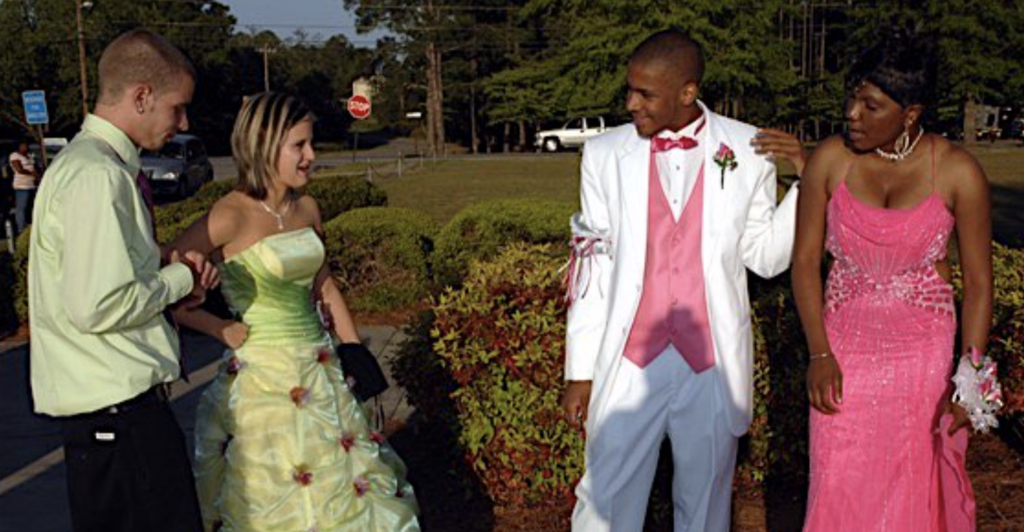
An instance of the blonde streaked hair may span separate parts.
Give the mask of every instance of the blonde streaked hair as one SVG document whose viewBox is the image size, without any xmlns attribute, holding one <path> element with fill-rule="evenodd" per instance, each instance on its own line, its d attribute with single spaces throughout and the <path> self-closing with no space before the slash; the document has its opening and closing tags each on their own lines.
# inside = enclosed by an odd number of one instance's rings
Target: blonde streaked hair
<svg viewBox="0 0 1024 532">
<path fill-rule="evenodd" d="M 301 122 L 314 120 L 315 116 L 301 100 L 287 94 L 271 92 L 264 92 L 245 98 L 241 109 L 235 123 L 231 138 L 231 145 L 233 157 L 238 173 L 237 189 L 256 199 L 265 199 L 270 182 L 276 175 L 280 149 L 290 130 Z"/>
<path fill-rule="evenodd" d="M 158 34 L 144 29 L 135 29 L 122 34 L 109 44 L 102 53 L 98 66 L 99 82 L 99 102 L 112 106 L 118 102 L 127 88 L 135 84 L 146 84 L 158 95 L 165 90 L 177 88 L 184 77 L 196 80 L 196 71 L 189 59 L 176 47 Z"/>
</svg>

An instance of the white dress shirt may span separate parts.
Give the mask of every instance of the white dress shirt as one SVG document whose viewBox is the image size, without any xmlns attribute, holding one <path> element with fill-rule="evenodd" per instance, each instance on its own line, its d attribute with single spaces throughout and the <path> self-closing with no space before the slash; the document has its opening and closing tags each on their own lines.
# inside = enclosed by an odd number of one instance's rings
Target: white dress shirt
<svg viewBox="0 0 1024 532">
<path fill-rule="evenodd" d="M 685 136 L 695 139 L 698 143 L 697 147 L 687 150 L 678 148 L 656 153 L 655 158 L 663 191 L 668 200 L 674 220 L 678 221 L 696 183 L 703 160 L 703 143 L 706 136 L 704 124 L 707 118 L 703 115 L 679 131 L 663 131 L 656 136 L 660 137 L 678 139 Z"/>
</svg>

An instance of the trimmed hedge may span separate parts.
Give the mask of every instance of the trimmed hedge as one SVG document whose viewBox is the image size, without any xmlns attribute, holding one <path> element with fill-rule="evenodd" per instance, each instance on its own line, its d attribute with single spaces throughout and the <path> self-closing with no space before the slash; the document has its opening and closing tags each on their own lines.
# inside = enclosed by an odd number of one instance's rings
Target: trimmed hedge
<svg viewBox="0 0 1024 532">
<path fill-rule="evenodd" d="M 348 211 L 336 217 L 324 226 L 328 263 L 352 310 L 387 311 L 412 306 L 428 295 L 432 284 L 430 254 L 438 227 L 434 221 L 419 211 L 397 208 L 369 207 Z"/>
<path fill-rule="evenodd" d="M 156 207 L 155 214 L 158 240 L 162 243 L 172 242 L 188 225 L 186 221 L 198 219 L 197 213 L 204 213 L 210 209 L 215 202 L 229 192 L 234 189 L 235 184 L 234 180 L 219 180 L 206 183 L 192 196 L 184 200 L 161 206 Z"/>
<path fill-rule="evenodd" d="M 342 176 L 313 179 L 307 186 L 305 191 L 317 200 L 321 213 L 321 220 L 330 220 L 343 212 L 361 207 L 386 205 L 387 199 L 386 194 L 378 187 L 357 176 Z M 236 180 L 220 180 L 207 183 L 193 196 L 185 200 L 156 208 L 157 237 L 162 244 L 171 242 L 193 223 L 209 210 L 216 201 L 235 188 Z"/>
<path fill-rule="evenodd" d="M 551 246 L 531 247 L 511 246 L 491 262 L 472 266 L 460 289 L 448 288 L 421 323 L 407 331 L 410 337 L 394 363 L 397 378 L 410 392 L 410 402 L 430 415 L 449 422 L 458 434 L 466 458 L 493 499 L 500 504 L 522 504 L 568 494 L 582 470 L 582 442 L 565 447 L 574 435 L 557 414 L 557 398 L 562 391 L 561 372 L 564 354 L 564 313 L 556 272 L 564 257 Z M 808 411 L 805 388 L 807 352 L 787 275 L 767 281 L 751 277 L 754 336 L 754 417 L 747 437 L 742 441 L 736 476 L 738 486 L 760 492 L 769 478 L 807 478 L 808 427 Z M 1024 420 L 1024 264 L 1024 250 L 994 246 L 995 297 L 994 320 L 989 351 L 1000 363 L 1000 376 L 1007 398 L 1003 419 Z M 454 417 L 446 410 L 446 401 L 454 405 Z"/>
<path fill-rule="evenodd" d="M 28 270 L 29 248 L 32 227 L 28 226 L 18 237 L 15 244 L 15 252 L 13 256 L 13 266 L 15 278 L 14 289 L 14 308 L 16 317 L 20 323 L 28 323 Z"/>
<path fill-rule="evenodd" d="M 530 199 L 492 201 L 470 206 L 459 212 L 442 230 L 438 236 L 435 257 L 438 282 L 443 286 L 458 286 L 473 260 L 492 257 L 505 245 L 515 242 L 546 243 L 565 243 L 570 239 L 569 218 L 578 209 L 574 204 Z"/>
<path fill-rule="evenodd" d="M 747 436 L 742 440 L 735 477 L 737 485 L 760 492 L 767 478 L 774 476 L 794 478 L 806 478 L 807 468 L 809 410 L 806 395 L 807 347 L 791 291 L 789 275 L 784 274 L 768 281 L 752 275 L 749 279 L 750 286 L 754 343 L 753 392 L 753 415 Z"/>
<path fill-rule="evenodd" d="M 995 243 L 993 247 L 994 303 L 993 313 L 994 324 L 990 337 L 988 351 L 999 364 L 999 378 L 1002 385 L 1006 401 L 1003 415 L 1024 419 L 1024 249 L 1013 249 Z"/>
<path fill-rule="evenodd" d="M 434 302 L 432 327 L 422 323 L 408 331 L 410 338 L 394 365 L 397 379 L 409 390 L 410 401 L 429 415 L 445 418 L 444 395 L 454 404 L 457 418 L 453 420 L 468 463 L 474 468 L 489 495 L 499 504 L 523 505 L 554 497 L 568 497 L 583 471 L 583 443 L 562 418 L 558 401 L 563 390 L 565 309 L 558 270 L 564 260 L 564 250 L 553 245 L 529 246 L 513 244 L 491 262 L 473 264 L 460 289 L 449 288 Z M 758 282 L 759 298 L 753 302 L 755 341 L 755 415 L 739 461 L 736 476 L 738 484 L 758 490 L 771 470 L 797 474 L 805 469 L 807 408 L 803 388 L 806 351 L 786 278 Z M 421 337 L 429 329 L 431 344 Z"/>
<path fill-rule="evenodd" d="M 564 250 L 551 245 L 531 246 L 512 244 L 491 262 L 473 264 L 460 290 L 448 289 L 436 300 L 434 326 L 431 332 L 435 352 L 458 387 L 451 395 L 458 418 L 460 443 L 470 466 L 475 470 L 489 496 L 498 504 L 519 505 L 554 498 L 570 499 L 572 487 L 583 472 L 583 441 L 562 417 L 559 401 L 564 385 L 565 305 L 561 296 L 559 267 L 564 260 Z"/>
<path fill-rule="evenodd" d="M 358 176 L 339 176 L 314 179 L 307 186 L 305 192 L 317 200 L 321 214 L 321 219 L 325 221 L 331 220 L 340 214 L 358 208 L 378 206 L 385 206 L 387 202 L 387 194 L 377 186 Z"/>
<path fill-rule="evenodd" d="M 311 181 L 306 191 L 317 199 L 323 220 L 329 220 L 346 211 L 360 207 L 385 205 L 387 201 L 386 194 L 378 187 L 358 177 L 347 176 L 322 178 Z M 234 188 L 235 180 L 220 180 L 207 183 L 193 196 L 185 200 L 156 208 L 157 237 L 161 244 L 172 241 L 194 222 L 204 215 L 217 200 Z M 28 246 L 31 226 L 18 237 L 12 263 L 14 280 L 11 299 L 14 303 L 15 314 L 19 322 L 24 323 L 28 320 L 27 274 Z"/>
<path fill-rule="evenodd" d="M 15 305 L 14 290 L 16 282 L 13 264 L 13 255 L 3 250 L 0 254 L 0 337 L 16 329 L 19 323 L 15 311 Z"/>
</svg>

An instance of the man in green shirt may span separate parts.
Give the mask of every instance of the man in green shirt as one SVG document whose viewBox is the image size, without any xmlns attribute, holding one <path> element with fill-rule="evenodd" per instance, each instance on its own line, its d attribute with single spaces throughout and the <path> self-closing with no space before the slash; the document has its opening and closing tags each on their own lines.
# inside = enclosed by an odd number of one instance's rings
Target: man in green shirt
<svg viewBox="0 0 1024 532">
<path fill-rule="evenodd" d="M 186 56 L 158 35 L 136 29 L 117 38 L 104 51 L 99 63 L 100 93 L 93 114 L 85 119 L 81 131 L 52 163 L 39 190 L 30 243 L 29 290 L 31 337 L 31 381 L 36 411 L 58 417 L 62 424 L 72 522 L 76 531 L 189 532 L 202 530 L 193 478 L 182 432 L 168 404 L 167 385 L 179 377 L 179 350 L 176 332 L 162 314 L 170 304 L 196 304 L 217 280 L 214 267 L 197 254 L 163 256 L 153 236 L 151 197 L 144 177 L 140 178 L 139 148 L 158 150 L 188 123 L 186 108 L 192 98 L 196 73 Z"/>
</svg>

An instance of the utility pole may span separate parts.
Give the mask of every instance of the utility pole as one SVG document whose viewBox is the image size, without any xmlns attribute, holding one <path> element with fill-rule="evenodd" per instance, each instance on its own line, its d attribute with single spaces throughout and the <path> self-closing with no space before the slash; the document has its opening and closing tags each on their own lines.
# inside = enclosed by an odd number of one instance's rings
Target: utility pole
<svg viewBox="0 0 1024 532">
<path fill-rule="evenodd" d="M 79 59 L 81 90 L 82 100 L 83 120 L 89 114 L 88 104 L 88 86 L 86 56 L 84 36 L 83 13 L 83 0 L 76 0 L 77 39 Z M 93 3 L 87 2 L 90 7 Z"/>
<path fill-rule="evenodd" d="M 263 56 L 264 78 L 264 89 L 265 93 L 270 91 L 269 75 L 269 67 L 268 54 L 276 53 L 276 49 L 272 48 L 268 45 L 264 45 L 258 50 Z"/>
</svg>

